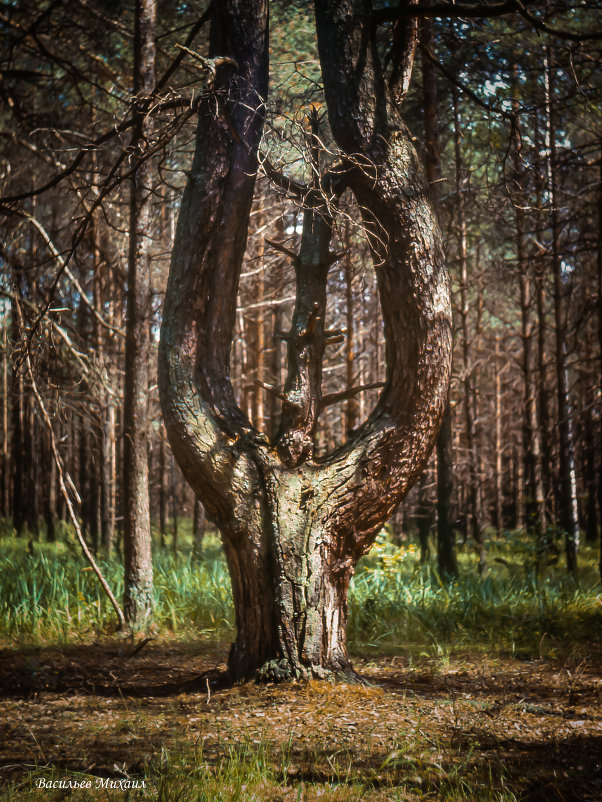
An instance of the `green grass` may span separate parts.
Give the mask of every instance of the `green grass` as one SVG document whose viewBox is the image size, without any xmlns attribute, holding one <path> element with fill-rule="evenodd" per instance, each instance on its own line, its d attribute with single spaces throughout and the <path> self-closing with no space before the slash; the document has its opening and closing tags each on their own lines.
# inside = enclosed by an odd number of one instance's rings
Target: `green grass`
<svg viewBox="0 0 602 802">
<path fill-rule="evenodd" d="M 0 802 L 41 799 L 58 800 L 68 797 L 75 800 L 151 798 L 163 802 L 252 802 L 292 800 L 327 800 L 331 802 L 354 802 L 365 799 L 393 802 L 422 799 L 443 802 L 516 802 L 520 798 L 509 788 L 504 788 L 504 776 L 502 767 L 491 768 L 471 754 L 451 765 L 443 765 L 437 760 L 411 757 L 411 745 L 405 745 L 403 758 L 396 750 L 384 761 L 370 766 L 354 767 L 350 759 L 339 752 L 322 756 L 317 753 L 305 755 L 300 768 L 308 773 L 306 779 L 295 779 L 300 772 L 288 747 L 274 750 L 267 741 L 259 743 L 244 742 L 226 748 L 222 756 L 213 760 L 206 758 L 201 747 L 183 748 L 177 751 L 164 749 L 142 767 L 142 771 L 131 777 L 126 775 L 101 778 L 95 775 L 47 768 L 30 771 L 20 780 L 6 785 L 0 792 Z M 89 785 L 65 792 L 57 784 L 61 781 Z M 120 789 L 120 781 L 126 784 Z"/>
<path fill-rule="evenodd" d="M 478 576 L 474 552 L 459 550 L 460 578 L 448 586 L 442 583 L 433 564 L 419 566 L 416 546 L 397 547 L 383 534 L 358 568 L 349 593 L 349 638 L 352 649 L 386 651 L 410 644 L 433 651 L 480 646 L 508 653 L 520 650 L 536 656 L 559 641 L 586 642 L 600 638 L 602 613 L 596 551 L 592 548 L 581 549 L 579 580 L 569 576 L 562 565 L 551 566 L 539 573 L 534 570 L 532 555 L 524 538 L 515 533 L 489 544 L 490 569 L 484 578 Z M 31 554 L 26 539 L 0 538 L 0 637 L 14 642 L 47 641 L 62 643 L 90 637 L 111 629 L 113 611 L 67 529 L 56 544 L 33 542 Z M 155 549 L 155 620 L 158 631 L 183 636 L 230 638 L 233 620 L 230 584 L 225 561 L 217 537 L 211 532 L 205 537 L 202 556 L 195 555 L 187 525 L 180 528 L 181 553 L 175 559 L 170 550 Z M 123 588 L 123 571 L 117 559 L 100 563 L 105 576 L 119 599 Z"/>
<path fill-rule="evenodd" d="M 420 566 L 417 546 L 396 547 L 384 533 L 368 556 L 361 560 L 349 592 L 349 633 L 351 650 L 357 653 L 389 653 L 446 657 L 467 650 L 485 650 L 490 654 L 517 654 L 530 657 L 553 656 L 555 651 L 600 643 L 602 611 L 596 549 L 582 548 L 578 580 L 568 575 L 561 563 L 536 572 L 532 547 L 519 531 L 488 542 L 489 572 L 482 578 L 477 574 L 476 555 L 469 547 L 459 550 L 460 579 L 446 586 L 438 577 L 434 562 Z M 522 797 L 515 776 L 506 775 L 504 763 L 479 754 L 479 749 L 451 745 L 434 733 L 423 742 L 402 732 L 385 759 L 369 754 L 360 761 L 342 745 L 333 751 L 330 745 L 278 744 L 269 732 L 259 741 L 229 741 L 226 733 L 219 752 L 203 753 L 203 739 L 175 743 L 137 763 L 131 779 L 144 780 L 145 790 L 124 791 L 113 785 L 98 790 L 96 776 L 48 767 L 33 768 L 0 789 L 0 800 L 65 799 L 65 790 L 40 790 L 36 781 L 69 778 L 90 780 L 92 789 L 72 792 L 69 797 L 76 800 L 149 798 L 167 802 L 201 802 L 213 800 L 327 800 L 334 802 L 436 799 L 451 802 L 514 802 Z M 55 544 L 0 537 L 0 640 L 14 644 L 87 642 L 112 629 L 114 615 L 67 527 Z M 233 636 L 230 585 L 223 553 L 214 532 L 206 536 L 200 556 L 193 548 L 189 522 L 181 522 L 179 556 L 155 546 L 155 619 L 159 636 L 227 641 Z M 117 559 L 100 564 L 118 598 L 123 590 L 123 571 Z"/>
<path fill-rule="evenodd" d="M 579 579 L 570 576 L 562 565 L 548 566 L 542 571 L 536 571 L 531 551 L 520 534 L 510 532 L 505 539 L 490 541 L 488 551 L 489 569 L 484 577 L 478 576 L 476 555 L 470 548 L 458 551 L 460 577 L 449 585 L 441 581 L 434 563 L 419 565 L 417 546 L 397 548 L 384 537 L 379 538 L 371 553 L 360 563 L 350 593 L 349 641 L 364 649 L 373 647 L 380 651 L 406 643 L 422 644 L 433 649 L 484 646 L 495 651 L 513 652 L 518 649 L 539 657 L 546 641 L 589 642 L 600 639 L 602 611 L 596 549 L 590 547 L 581 549 Z"/>
<path fill-rule="evenodd" d="M 110 630 L 114 620 L 112 607 L 100 588 L 93 572 L 80 553 L 76 542 L 68 536 L 54 544 L 33 543 L 33 554 L 29 553 L 27 541 L 14 538 L 0 538 L 0 637 L 19 642 L 26 640 L 64 643 Z M 209 536 L 205 559 L 196 559 L 190 550 L 175 559 L 169 551 L 154 550 L 154 604 L 156 625 L 159 631 L 185 632 L 207 637 L 230 634 L 232 613 L 230 585 L 226 564 L 217 545 L 216 536 Z M 117 559 L 99 562 L 102 571 L 118 599 L 123 594 L 123 570 Z"/>
</svg>

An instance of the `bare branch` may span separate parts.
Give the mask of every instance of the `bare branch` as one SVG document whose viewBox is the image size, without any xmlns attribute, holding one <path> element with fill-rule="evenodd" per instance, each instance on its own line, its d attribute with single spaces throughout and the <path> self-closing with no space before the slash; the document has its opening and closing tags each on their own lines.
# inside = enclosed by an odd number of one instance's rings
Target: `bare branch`
<svg viewBox="0 0 602 802">
<path fill-rule="evenodd" d="M 597 40 L 602 39 L 602 30 L 590 33 L 576 33 L 551 27 L 529 11 L 520 0 L 506 0 L 498 3 L 437 3 L 430 5 L 404 5 L 393 8 L 385 8 L 374 11 L 371 17 L 375 25 L 396 21 L 400 19 L 413 17 L 458 18 L 491 18 L 513 13 L 517 13 L 530 23 L 536 30 L 559 38 L 577 42 Z"/>
<path fill-rule="evenodd" d="M 267 178 L 271 180 L 274 184 L 282 189 L 289 194 L 299 199 L 305 198 L 310 190 L 305 184 L 296 181 L 288 177 L 274 167 L 267 155 L 260 152 L 259 156 L 260 164 L 264 171 Z"/>
<path fill-rule="evenodd" d="M 298 254 L 281 244 L 271 239 L 265 238 L 265 242 L 271 247 L 280 252 L 288 256 L 294 263 L 298 258 Z"/>
<path fill-rule="evenodd" d="M 278 398 L 282 401 L 286 401 L 286 397 L 283 392 L 276 387 L 268 384 L 258 379 L 254 379 L 254 384 L 264 389 Z"/>
<path fill-rule="evenodd" d="M 55 246 L 46 230 L 40 222 L 33 216 L 25 212 L 19 212 L 19 216 L 28 220 L 40 233 L 52 255 L 58 263 L 60 269 L 68 278 L 72 283 L 80 295 L 83 302 L 88 308 L 99 324 L 107 330 L 120 336 L 125 337 L 124 332 L 111 324 L 104 319 L 92 304 L 83 288 L 76 277 L 69 268 L 64 259 Z"/>
<path fill-rule="evenodd" d="M 349 399 L 364 391 L 376 389 L 380 389 L 385 386 L 385 382 L 377 382 L 358 386 L 342 391 L 328 394 L 322 397 L 320 404 L 320 410 L 326 407 Z"/>
</svg>

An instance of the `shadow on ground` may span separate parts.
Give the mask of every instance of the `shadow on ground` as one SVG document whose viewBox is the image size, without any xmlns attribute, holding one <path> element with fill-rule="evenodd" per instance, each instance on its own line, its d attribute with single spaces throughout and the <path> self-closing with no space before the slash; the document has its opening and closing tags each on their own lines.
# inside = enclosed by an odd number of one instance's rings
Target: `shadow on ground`
<svg viewBox="0 0 602 802">
<path fill-rule="evenodd" d="M 218 687 L 216 680 L 225 667 L 226 644 L 151 642 L 135 653 L 129 644 L 109 642 L 102 644 L 0 651 L 0 783 L 14 782 L 31 772 L 50 769 L 104 776 L 148 776 L 148 768 L 162 751 L 181 754 L 211 770 L 242 750 L 261 750 L 279 784 L 281 799 L 301 787 L 365 787 L 368 799 L 446 799 L 495 798 L 494 793 L 514 794 L 502 798 L 550 802 L 558 800 L 602 801 L 602 705 L 599 655 L 592 654 L 558 660 L 525 660 L 463 656 L 447 659 L 390 657 L 356 661 L 360 673 L 371 683 L 368 687 L 314 682 L 283 685 Z"/>
</svg>

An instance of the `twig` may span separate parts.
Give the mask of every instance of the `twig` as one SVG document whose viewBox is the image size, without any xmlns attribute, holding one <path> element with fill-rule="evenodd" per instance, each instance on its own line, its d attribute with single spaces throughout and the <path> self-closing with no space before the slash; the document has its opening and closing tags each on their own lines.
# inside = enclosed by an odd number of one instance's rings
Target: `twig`
<svg viewBox="0 0 602 802">
<path fill-rule="evenodd" d="M 142 640 L 131 653 L 126 656 L 123 660 L 129 660 L 136 656 L 147 644 L 153 640 L 150 636 Z"/>
<path fill-rule="evenodd" d="M 29 221 L 39 232 L 43 238 L 51 253 L 56 260 L 62 272 L 64 272 L 75 287 L 84 303 L 101 326 L 115 334 L 125 338 L 124 332 L 120 329 L 107 322 L 100 314 L 91 302 L 83 288 L 55 246 L 46 230 L 42 225 L 35 217 L 24 211 L 19 211 L 18 214 Z"/>
</svg>

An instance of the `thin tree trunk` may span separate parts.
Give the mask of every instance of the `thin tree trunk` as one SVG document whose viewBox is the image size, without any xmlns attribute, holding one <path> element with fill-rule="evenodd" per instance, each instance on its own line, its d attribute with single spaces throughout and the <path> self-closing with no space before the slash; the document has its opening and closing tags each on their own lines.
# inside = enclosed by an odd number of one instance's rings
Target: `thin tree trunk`
<svg viewBox="0 0 602 802">
<path fill-rule="evenodd" d="M 556 164 L 556 128 L 553 77 L 553 56 L 551 46 L 546 47 L 545 83 L 548 124 L 548 188 L 551 207 L 552 249 L 552 265 L 554 281 L 554 296 L 556 373 L 557 383 L 560 478 L 561 500 L 561 521 L 565 534 L 565 548 L 568 570 L 574 573 L 577 569 L 577 557 L 580 537 L 579 528 L 574 445 L 573 414 L 570 393 L 566 331 L 568 312 L 560 252 L 560 224 Z"/>
<path fill-rule="evenodd" d="M 267 432 L 267 426 L 264 399 L 265 391 L 261 384 L 265 379 L 265 329 L 264 308 L 260 306 L 256 310 L 255 338 L 256 348 L 256 374 L 257 382 L 255 386 L 254 421 L 256 428 L 262 432 Z M 260 198 L 260 205 L 257 223 L 260 230 L 257 255 L 259 270 L 257 284 L 257 299 L 260 303 L 265 300 L 265 267 L 264 263 L 265 243 L 263 231 L 265 221 L 262 198 Z"/>
<path fill-rule="evenodd" d="M 428 488 L 429 478 L 429 469 L 424 471 L 418 485 L 418 500 L 415 515 L 415 519 L 418 532 L 420 551 L 420 562 L 423 566 L 430 560 L 430 549 L 429 536 L 434 518 L 434 506 L 429 496 Z"/>
<path fill-rule="evenodd" d="M 461 298 L 460 309 L 464 380 L 464 410 L 466 441 L 469 464 L 469 506 L 470 530 L 476 545 L 479 561 L 478 566 L 480 574 L 486 570 L 486 560 L 480 508 L 478 465 L 474 427 L 474 405 L 473 370 L 469 326 L 468 263 L 466 208 L 466 186 L 461 148 L 462 132 L 462 123 L 457 90 L 454 90 L 454 123 L 458 240 L 458 254 L 460 269 Z"/>
<path fill-rule="evenodd" d="M 350 255 L 351 241 L 351 233 L 350 222 L 348 217 L 345 222 L 345 244 L 346 254 L 344 258 L 345 296 L 346 335 L 345 346 L 346 385 L 348 390 L 355 386 L 355 324 L 353 294 L 353 268 Z M 345 416 L 344 435 L 349 437 L 356 424 L 358 412 L 357 398 L 353 396 L 348 399 L 345 406 Z"/>
<path fill-rule="evenodd" d="M 160 443 L 159 444 L 159 521 L 160 541 L 161 549 L 165 549 L 166 545 L 167 523 L 167 502 L 166 483 L 166 472 L 165 451 L 166 447 L 164 430 L 161 428 L 159 436 Z"/>
<path fill-rule="evenodd" d="M 134 632 L 148 627 L 152 614 L 152 595 L 153 579 L 148 479 L 148 396 L 150 347 L 148 321 L 150 296 L 151 216 L 151 189 L 153 169 L 149 159 L 138 164 L 131 182 L 130 195 L 130 238 L 129 242 L 124 405 L 124 559 L 125 565 L 124 612 L 127 623 Z M 155 30 L 156 0 L 136 0 L 134 47 L 134 94 L 139 101 L 151 93 L 155 84 Z M 132 139 L 132 149 L 136 159 L 145 141 L 151 136 L 151 119 L 139 110 L 135 115 Z"/>
<path fill-rule="evenodd" d="M 602 376 L 602 138 L 600 144 L 600 174 L 598 194 L 598 242 L 597 257 L 598 279 L 598 332 L 600 369 L 599 376 Z M 598 478 L 598 504 L 600 527 L 600 553 L 599 568 L 601 580 L 602 580 L 602 464 L 600 464 Z M 598 390 L 600 401 L 600 427 L 599 454 L 602 455 L 602 388 L 599 381 Z"/>
<path fill-rule="evenodd" d="M 173 457 L 170 461 L 170 495 L 172 511 L 172 551 L 174 558 L 177 558 L 179 542 L 179 524 L 178 495 L 176 483 L 176 477 Z"/>
<path fill-rule="evenodd" d="M 513 73 L 513 106 L 514 140 L 512 149 L 513 177 L 515 183 L 513 187 L 516 230 L 516 241 L 520 294 L 522 355 L 522 371 L 524 412 L 522 417 L 523 423 L 523 446 L 525 477 L 525 518 L 528 532 L 534 537 L 540 550 L 543 548 L 543 535 L 545 531 L 545 503 L 543 483 L 540 434 L 538 422 L 532 350 L 533 331 L 532 316 L 532 287 L 527 250 L 526 190 L 523 184 L 525 180 L 525 172 L 522 161 L 522 143 L 520 129 L 518 86 L 518 68 L 514 64 Z"/>
<path fill-rule="evenodd" d="M 200 500 L 196 496 L 194 500 L 193 521 L 193 544 L 194 552 L 198 558 L 202 556 L 204 534 L 206 529 L 206 517 L 204 508 Z"/>
<path fill-rule="evenodd" d="M 597 543 L 598 534 L 597 497 L 596 450 L 595 446 L 597 433 L 593 417 L 593 413 L 596 403 L 595 398 L 591 398 L 591 391 L 584 394 L 588 401 L 589 412 L 584 413 L 583 430 L 584 474 L 585 489 L 587 498 L 585 520 L 586 520 L 585 533 L 586 542 L 590 545 Z"/>
<path fill-rule="evenodd" d="M 11 448 L 11 454 L 13 463 L 12 504 L 13 527 L 17 536 L 22 536 L 25 523 L 23 492 L 24 477 L 23 450 L 23 378 L 22 373 L 13 361 L 11 381 L 12 387 L 11 429 L 12 433 Z M 16 300 L 21 294 L 21 276 L 16 272 L 13 297 L 11 301 L 11 347 L 13 355 L 17 352 L 20 336 L 19 313 Z"/>
<path fill-rule="evenodd" d="M 10 471 L 9 448 L 9 429 L 8 425 L 9 415 L 9 386 L 8 357 L 9 329 L 5 313 L 2 330 L 1 365 L 2 396 L 1 401 L 1 427 L 2 435 L 0 447 L 0 469 L 1 477 L 0 498 L 0 513 L 4 519 L 10 516 Z"/>
<path fill-rule="evenodd" d="M 48 481 L 46 503 L 46 537 L 49 542 L 54 542 L 56 538 L 57 497 L 57 469 L 52 452 L 52 445 L 49 435 L 44 435 L 44 441 L 46 445 L 44 453 L 45 454 L 44 463 L 48 472 Z"/>
<path fill-rule="evenodd" d="M 496 528 L 499 536 L 503 529 L 503 455 L 502 422 L 503 415 L 502 410 L 502 371 L 500 347 L 500 334 L 496 330 L 495 341 L 495 504 Z"/>
<path fill-rule="evenodd" d="M 452 413 L 449 394 L 436 443 L 437 463 L 437 553 L 439 574 L 443 579 L 456 577 L 458 573 L 452 503 L 454 485 L 453 462 Z M 436 70 L 428 55 L 434 55 L 433 24 L 431 19 L 421 20 L 420 34 L 422 51 L 423 95 L 425 138 L 424 160 L 426 176 L 435 210 L 439 213 L 440 199 L 439 182 L 441 177 L 438 126 L 438 98 Z"/>
</svg>

